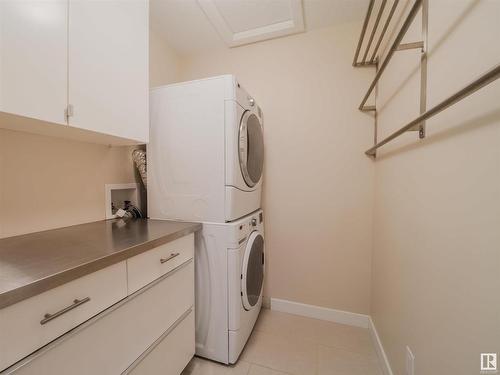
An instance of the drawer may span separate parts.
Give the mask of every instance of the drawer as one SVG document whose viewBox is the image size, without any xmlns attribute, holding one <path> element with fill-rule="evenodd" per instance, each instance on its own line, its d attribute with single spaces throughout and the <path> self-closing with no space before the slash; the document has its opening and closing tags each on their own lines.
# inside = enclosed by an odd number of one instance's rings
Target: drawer
<svg viewBox="0 0 500 375">
<path fill-rule="evenodd" d="M 127 296 L 126 262 L 124 261 L 82 277 L 0 310 L 0 371 L 85 321 Z"/>
<path fill-rule="evenodd" d="M 195 352 L 194 312 L 190 311 L 177 325 L 168 331 L 148 350 L 147 354 L 143 355 L 123 375 L 155 375 L 159 374 L 166 375 L 179 375 L 193 357 Z"/>
<path fill-rule="evenodd" d="M 160 246 L 131 258 L 127 259 L 128 277 L 128 293 L 131 294 L 190 259 L 194 257 L 194 234 L 182 237 L 176 240 Z"/>
<path fill-rule="evenodd" d="M 144 289 L 113 306 L 101 314 L 43 348 L 25 361 L 7 370 L 5 374 L 26 375 L 87 375 L 91 374 L 108 375 L 117 375 L 123 372 L 188 310 L 192 309 L 194 301 L 194 263 L 190 261 Z"/>
</svg>

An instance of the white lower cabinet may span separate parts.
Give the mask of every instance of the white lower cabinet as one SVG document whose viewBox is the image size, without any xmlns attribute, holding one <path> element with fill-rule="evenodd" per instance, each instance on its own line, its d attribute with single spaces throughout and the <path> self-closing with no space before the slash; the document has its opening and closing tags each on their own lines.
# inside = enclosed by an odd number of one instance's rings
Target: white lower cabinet
<svg viewBox="0 0 500 375">
<path fill-rule="evenodd" d="M 151 250 L 133 257 L 127 260 L 128 292 L 130 294 L 136 291 L 175 268 L 181 264 L 194 257 L 194 235 L 190 234 L 168 243 L 157 247 Z"/>
<path fill-rule="evenodd" d="M 167 331 L 165 335 L 154 345 L 144 358 L 140 358 L 124 375 L 179 375 L 193 356 L 195 351 L 194 311 L 192 309 L 175 327 L 172 331 Z"/>
<path fill-rule="evenodd" d="M 39 348 L 76 327 L 127 296 L 127 282 L 126 263 L 123 261 L 67 283 L 12 305 L 0 310 L 0 370 L 23 358 Z"/>
<path fill-rule="evenodd" d="M 10 369 L 6 370 L 5 374 L 26 375 L 87 375 L 91 374 L 108 375 L 117 375 L 127 371 L 133 374 L 155 374 L 170 375 L 179 374 L 194 354 L 194 324 L 192 311 L 194 302 L 194 264 L 192 260 L 188 261 L 99 315 L 42 349 Z"/>
</svg>

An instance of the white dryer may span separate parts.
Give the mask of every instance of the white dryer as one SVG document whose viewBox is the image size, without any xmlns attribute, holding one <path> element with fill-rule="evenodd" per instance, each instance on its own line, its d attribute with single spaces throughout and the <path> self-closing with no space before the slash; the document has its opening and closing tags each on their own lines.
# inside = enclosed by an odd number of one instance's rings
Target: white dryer
<svg viewBox="0 0 500 375">
<path fill-rule="evenodd" d="M 151 218 L 211 222 L 229 222 L 255 211 L 261 207 L 261 190 L 264 154 L 262 111 L 251 96 L 243 89 L 233 75 L 216 77 L 164 86 L 152 89 L 150 102 L 151 114 L 150 142 L 147 147 L 148 163 L 148 213 Z"/>
<path fill-rule="evenodd" d="M 203 230 L 196 234 L 195 274 L 196 280 L 195 296 L 196 340 L 196 354 L 206 358 L 228 364 L 236 362 L 251 333 L 261 308 L 264 273 L 264 231 L 263 214 L 261 210 L 231 223 L 219 224 L 203 224 Z"/>
</svg>

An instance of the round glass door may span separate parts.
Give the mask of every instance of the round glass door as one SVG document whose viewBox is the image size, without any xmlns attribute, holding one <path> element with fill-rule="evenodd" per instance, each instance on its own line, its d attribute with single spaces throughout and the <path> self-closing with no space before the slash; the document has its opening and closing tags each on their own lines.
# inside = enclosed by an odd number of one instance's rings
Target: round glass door
<svg viewBox="0 0 500 375">
<path fill-rule="evenodd" d="M 262 290 L 264 275 L 264 238 L 258 231 L 253 231 L 250 236 L 245 251 L 243 263 L 242 278 L 242 299 L 243 305 L 246 310 L 250 310 L 258 303 Z"/>
<path fill-rule="evenodd" d="M 250 187 L 255 186 L 260 180 L 263 172 L 264 152 L 263 132 L 261 123 L 258 117 L 253 112 L 246 110 L 243 115 L 240 123 L 239 136 L 239 158 L 241 171 L 246 184 Z"/>
</svg>

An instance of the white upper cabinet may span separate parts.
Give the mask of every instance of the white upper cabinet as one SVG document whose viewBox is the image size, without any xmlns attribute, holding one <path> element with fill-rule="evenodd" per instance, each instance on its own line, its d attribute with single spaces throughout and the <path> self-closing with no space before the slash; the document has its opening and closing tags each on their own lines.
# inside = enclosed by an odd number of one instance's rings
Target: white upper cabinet
<svg viewBox="0 0 500 375">
<path fill-rule="evenodd" d="M 0 110 L 6 112 L 61 124 L 67 123 L 64 114 L 67 103 L 67 51 L 68 37 L 67 32 L 68 20 L 67 16 L 68 10 L 67 1 L 59 0 L 46 1 L 8 0 L 0 0 Z"/>
<path fill-rule="evenodd" d="M 149 123 L 148 35 L 148 2 L 144 0 L 112 0 L 104 1 L 70 0 L 69 17 L 69 103 L 72 107 L 72 114 L 69 118 L 69 124 L 76 127 L 135 140 L 144 143 L 148 141 Z"/>
<path fill-rule="evenodd" d="M 148 64 L 149 42 L 149 12 L 147 0 L 0 0 L 0 127 L 108 144 L 128 144 L 147 143 L 149 135 L 149 79 Z"/>
</svg>

